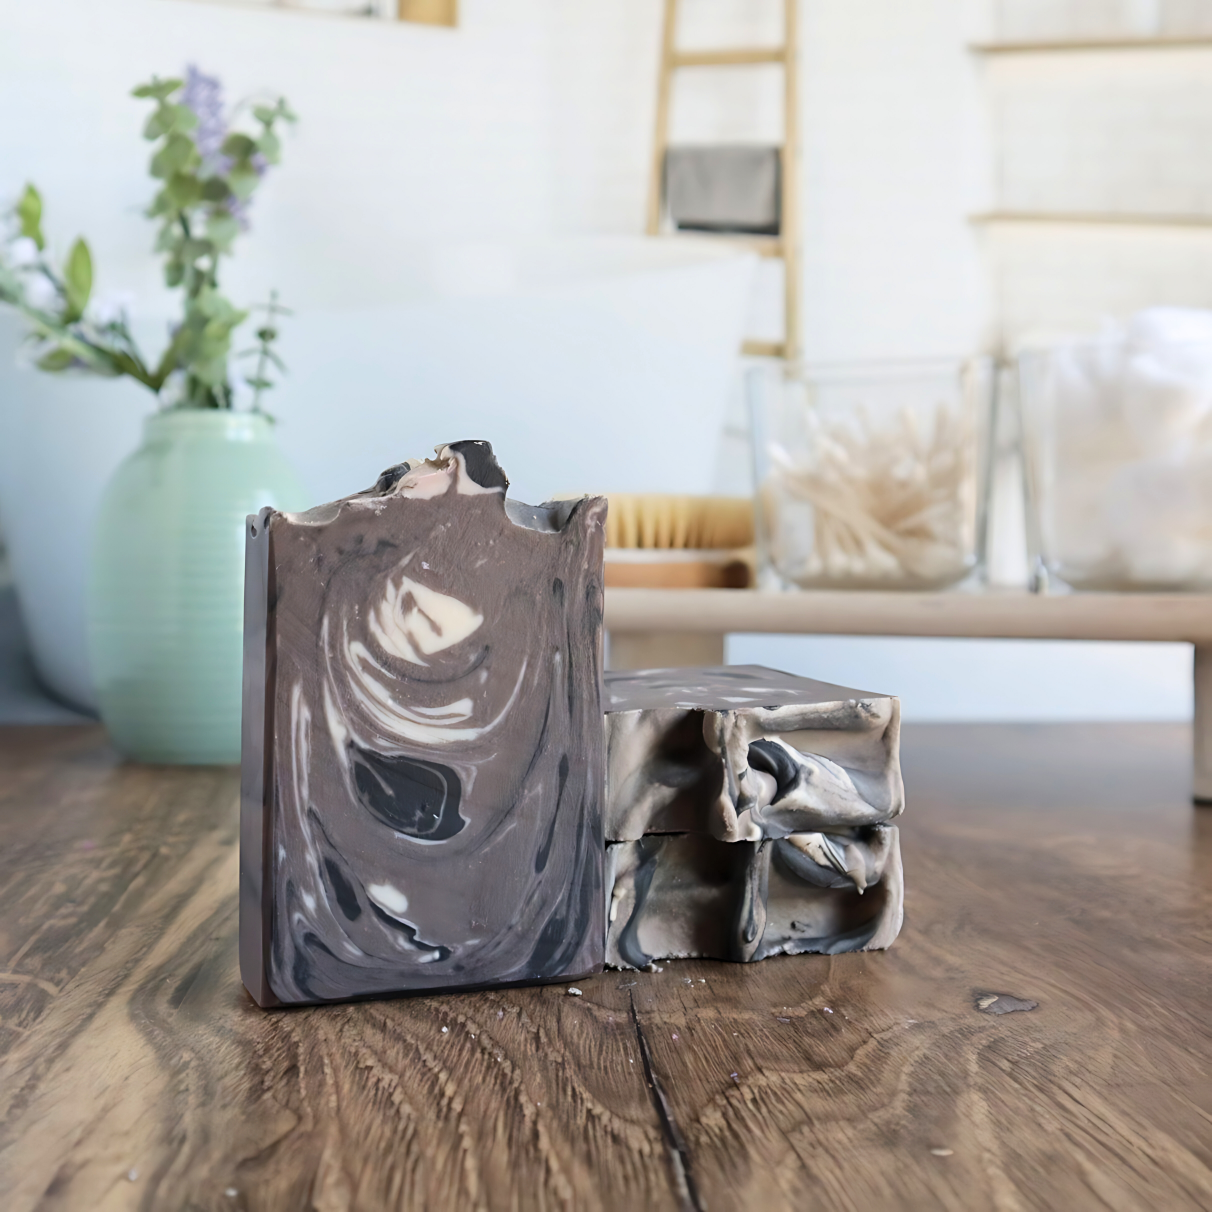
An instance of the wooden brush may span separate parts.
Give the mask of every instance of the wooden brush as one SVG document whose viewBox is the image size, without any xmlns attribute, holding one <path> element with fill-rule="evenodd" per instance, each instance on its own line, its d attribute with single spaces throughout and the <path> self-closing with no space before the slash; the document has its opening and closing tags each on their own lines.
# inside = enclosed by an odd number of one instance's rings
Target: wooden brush
<svg viewBox="0 0 1212 1212">
<path fill-rule="evenodd" d="M 658 494 L 608 494 L 605 583 L 609 587 L 676 588 L 744 588 L 752 581 L 754 530 L 753 502 L 747 498 Z"/>
</svg>

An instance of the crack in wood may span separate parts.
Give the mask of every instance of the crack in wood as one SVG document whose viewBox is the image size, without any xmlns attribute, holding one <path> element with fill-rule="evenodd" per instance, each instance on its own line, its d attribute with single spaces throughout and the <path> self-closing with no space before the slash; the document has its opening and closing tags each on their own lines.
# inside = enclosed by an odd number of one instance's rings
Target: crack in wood
<svg viewBox="0 0 1212 1212">
<path fill-rule="evenodd" d="M 700 1199 L 692 1174 L 689 1151 L 654 1069 L 650 1050 L 639 1019 L 633 990 L 629 990 L 630 1014 L 635 1030 L 645 1076 L 668 1150 L 676 1189 L 683 1209 L 687 1212 L 705 1212 L 705 1206 Z"/>
</svg>

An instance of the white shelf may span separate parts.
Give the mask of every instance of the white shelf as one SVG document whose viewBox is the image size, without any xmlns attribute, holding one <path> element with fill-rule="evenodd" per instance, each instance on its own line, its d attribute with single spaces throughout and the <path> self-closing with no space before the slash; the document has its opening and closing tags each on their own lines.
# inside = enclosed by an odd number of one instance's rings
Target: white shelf
<svg viewBox="0 0 1212 1212">
<path fill-rule="evenodd" d="M 1137 227 L 1205 229 L 1212 228 L 1212 215 L 1154 214 L 1099 212 L 1032 211 L 992 211 L 968 216 L 971 223 L 984 225 L 1007 224 L 1117 226 Z"/>
<path fill-rule="evenodd" d="M 969 49 L 973 53 L 987 56 L 1103 52 L 1198 49 L 1212 49 L 1212 36 L 1158 37 L 1021 41 L 994 42 L 970 44 Z"/>
</svg>

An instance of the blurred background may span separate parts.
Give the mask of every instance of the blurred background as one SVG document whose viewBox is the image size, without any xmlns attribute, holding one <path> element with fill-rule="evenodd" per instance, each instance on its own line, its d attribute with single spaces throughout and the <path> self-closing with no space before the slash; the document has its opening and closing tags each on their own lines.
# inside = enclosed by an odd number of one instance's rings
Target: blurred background
<svg viewBox="0 0 1212 1212">
<path fill-rule="evenodd" d="M 88 234 L 99 292 L 129 299 L 134 323 L 158 332 L 170 311 L 144 212 L 150 193 L 134 82 L 194 65 L 221 78 L 229 99 L 281 92 L 300 116 L 224 281 L 241 301 L 277 291 L 295 314 L 282 324 L 281 353 L 291 371 L 273 395 L 278 439 L 316 502 L 364 488 L 382 467 L 459 437 L 489 437 L 523 500 L 586 490 L 751 493 L 753 476 L 740 341 L 784 342 L 782 261 L 707 236 L 646 239 L 664 9 L 661 0 L 459 0 L 455 25 L 396 19 L 408 9 L 347 14 L 338 0 L 290 5 L 189 0 L 11 0 L 0 12 L 0 199 L 14 199 L 36 179 L 55 240 Z M 1035 337 L 1088 334 L 1149 306 L 1212 308 L 1212 1 L 1182 0 L 801 0 L 798 9 L 798 347 L 810 366 L 875 366 L 1008 356 Z M 726 656 L 902 696 L 906 718 L 938 720 L 1187 719 L 1191 711 L 1191 650 L 1188 645 L 732 635 Z M 105 383 L 88 400 L 14 362 L 18 324 L 0 316 L 0 530 L 19 507 L 34 509 L 45 544 L 63 543 L 65 566 L 84 561 L 79 516 L 137 440 L 148 398 L 130 383 Z M 674 78 L 669 103 L 670 145 L 775 145 L 783 138 L 783 81 L 776 63 L 705 68 Z M 784 13 L 777 0 L 682 0 L 676 40 L 683 49 L 779 44 Z M 995 585 L 1024 587 L 1030 577 L 1013 434 L 1003 425 L 995 468 L 989 574 Z M 68 707 L 40 695 L 21 638 L 10 572 L 0 598 L 0 718 L 73 718 Z M 70 589 L 51 585 L 30 626 L 77 634 Z M 61 674 L 58 698 L 88 699 Z"/>
</svg>

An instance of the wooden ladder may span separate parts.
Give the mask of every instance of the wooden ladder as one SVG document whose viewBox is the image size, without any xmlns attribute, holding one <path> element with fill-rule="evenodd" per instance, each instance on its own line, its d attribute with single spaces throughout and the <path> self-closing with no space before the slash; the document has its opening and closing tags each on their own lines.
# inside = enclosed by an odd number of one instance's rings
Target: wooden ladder
<svg viewBox="0 0 1212 1212">
<path fill-rule="evenodd" d="M 798 0 L 784 0 L 784 29 L 782 46 L 767 48 L 727 48 L 693 51 L 677 50 L 676 33 L 679 0 L 665 0 L 663 31 L 658 81 L 656 122 L 648 203 L 647 234 L 661 235 L 664 165 L 668 142 L 669 111 L 673 76 L 678 69 L 708 66 L 745 66 L 773 63 L 782 65 L 784 82 L 784 123 L 780 171 L 781 186 L 779 235 L 775 236 L 719 236 L 741 243 L 767 257 L 782 259 L 784 268 L 784 338 L 782 342 L 745 341 L 741 352 L 754 356 L 780 357 L 794 361 L 800 354 L 800 289 L 799 218 L 797 206 L 798 163 L 798 124 L 797 91 L 798 55 L 797 12 Z"/>
</svg>

